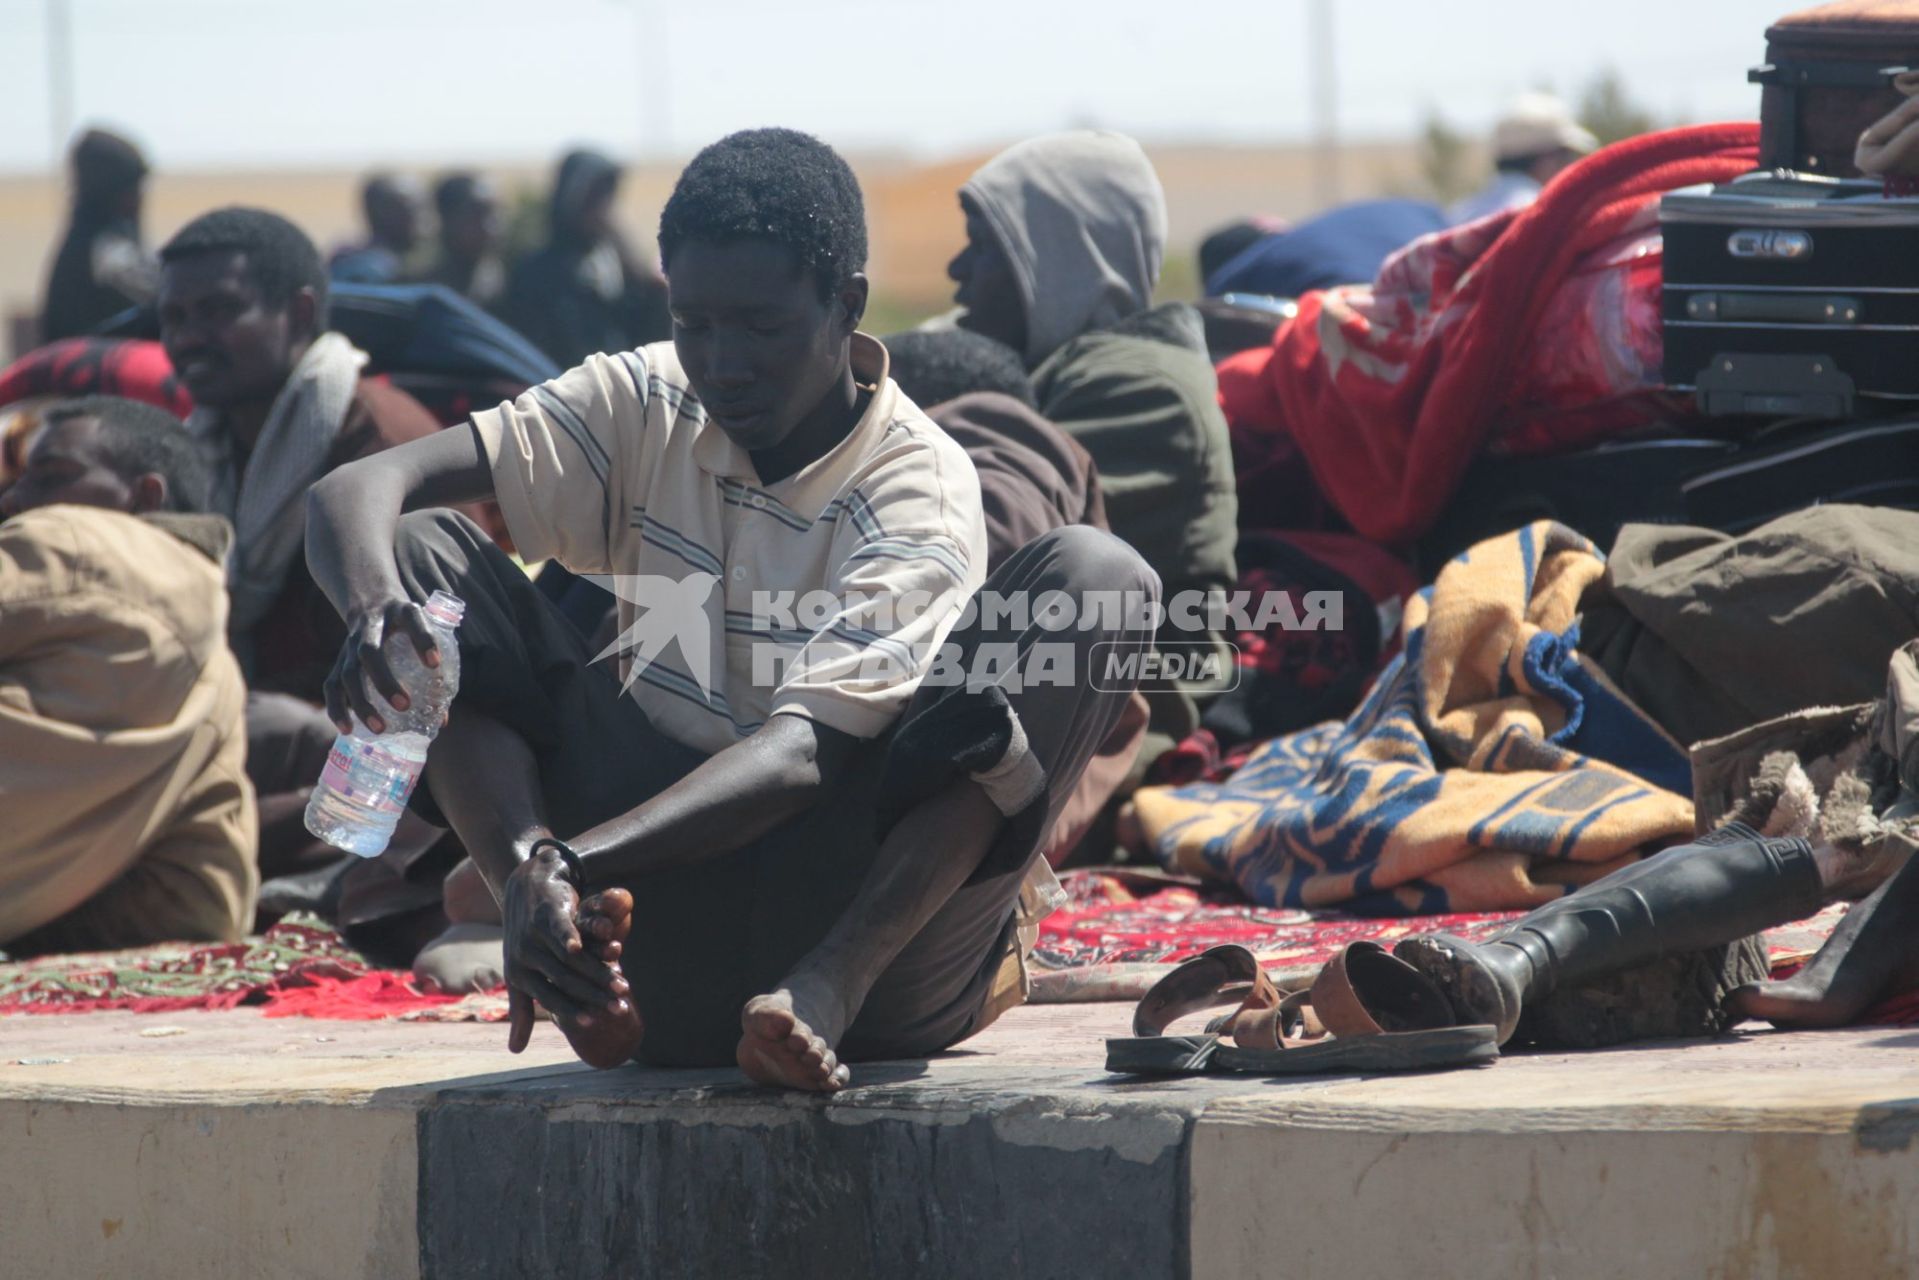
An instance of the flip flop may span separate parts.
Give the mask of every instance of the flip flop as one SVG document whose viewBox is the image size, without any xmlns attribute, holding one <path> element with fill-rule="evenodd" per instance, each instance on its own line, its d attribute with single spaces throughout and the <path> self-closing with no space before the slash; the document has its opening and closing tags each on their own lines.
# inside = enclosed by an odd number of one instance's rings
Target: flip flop
<svg viewBox="0 0 1919 1280">
<path fill-rule="evenodd" d="M 1325 966 L 1310 992 L 1285 993 L 1272 984 L 1247 948 L 1231 944 L 1211 949 L 1177 967 L 1150 990 L 1135 1009 L 1133 1037 L 1108 1039 L 1106 1068 L 1116 1073 L 1177 1075 L 1225 1072 L 1271 1075 L 1427 1070 L 1489 1062 L 1499 1054 L 1495 1028 L 1454 1026 L 1450 1006 L 1429 979 L 1373 942 L 1354 943 Z M 1233 1011 L 1211 1021 L 1201 1035 L 1165 1035 L 1165 1029 L 1179 1019 L 1204 1009 L 1237 1002 Z M 1354 989 L 1354 973 L 1366 983 L 1372 1004 L 1362 1004 Z"/>
</svg>

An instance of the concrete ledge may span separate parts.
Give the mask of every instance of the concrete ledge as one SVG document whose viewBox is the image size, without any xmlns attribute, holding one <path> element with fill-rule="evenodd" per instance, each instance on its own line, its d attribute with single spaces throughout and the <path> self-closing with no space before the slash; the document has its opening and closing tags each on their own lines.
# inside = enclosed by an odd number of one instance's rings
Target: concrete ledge
<svg viewBox="0 0 1919 1280">
<path fill-rule="evenodd" d="M 427 1275 L 716 1276 L 1175 1275 L 1186 1267 L 1184 1154 L 1196 1108 L 1016 1090 L 1013 1080 L 932 1086 L 903 1079 L 862 1088 L 844 1103 L 776 1098 L 718 1077 L 698 1084 L 679 1072 L 678 1087 L 628 1089 L 574 1077 L 448 1093 L 426 1114 L 421 1127 L 421 1254 Z M 463 1206 L 526 1202 L 525 1212 L 475 1231 Z"/>
<path fill-rule="evenodd" d="M 1347 1129 L 1289 1130 L 1283 1143 L 1253 1125 L 1208 1123 L 1197 1132 L 1192 1155 L 1195 1276 L 1279 1274 L 1298 1279 L 1402 1274 L 1413 1257 L 1429 1275 L 1470 1275 L 1479 1280 L 1627 1276 L 1738 1280 L 1763 1277 L 1911 1277 L 1919 1260 L 1910 1208 L 1919 1201 L 1919 1164 L 1908 1154 L 1863 1153 L 1846 1134 L 1606 1131 L 1578 1133 L 1360 1133 Z M 1297 1185 L 1306 1170 L 1313 1184 L 1298 1195 L 1273 1190 Z"/>
<path fill-rule="evenodd" d="M 409 1109 L 307 1103 L 286 1105 L 131 1104 L 7 1099 L 0 1105 L 0 1272 L 13 1277 L 310 1277 L 314 1280 L 401 1280 L 418 1275 L 416 1118 Z"/>
<path fill-rule="evenodd" d="M 254 1013 L 11 1018 L 0 1022 L 0 1268 L 8 1277 L 887 1276 L 1515 1277 L 1908 1277 L 1919 1273 L 1919 1032 L 1894 1030 L 1743 1037 L 1584 1055 L 1514 1057 L 1482 1070 L 1385 1079 L 1118 1081 L 1099 1070 L 1103 1036 L 1124 1028 L 1123 1006 L 1019 1010 L 961 1054 L 859 1070 L 855 1089 L 830 1101 L 760 1092 L 728 1072 L 586 1072 L 548 1030 L 524 1059 L 505 1056 L 498 1027 L 267 1021 Z"/>
</svg>

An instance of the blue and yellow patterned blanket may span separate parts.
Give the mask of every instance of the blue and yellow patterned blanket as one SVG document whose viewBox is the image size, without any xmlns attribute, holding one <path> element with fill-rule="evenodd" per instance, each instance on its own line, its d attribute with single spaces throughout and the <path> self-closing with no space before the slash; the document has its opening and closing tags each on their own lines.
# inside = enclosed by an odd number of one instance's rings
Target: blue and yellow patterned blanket
<svg viewBox="0 0 1919 1280">
<path fill-rule="evenodd" d="M 1325 724 L 1266 744 L 1226 783 L 1143 789 L 1135 799 L 1141 832 L 1163 863 L 1173 869 L 1233 883 L 1253 901 L 1270 906 L 1343 908 L 1360 914 L 1391 915 L 1530 909 L 1660 846 L 1689 839 L 1694 829 L 1687 753 L 1577 652 L 1579 596 L 1604 573 L 1604 559 L 1590 542 L 1560 525 L 1541 522 L 1478 545 L 1446 566 L 1406 610 L 1404 648 L 1348 722 Z"/>
</svg>

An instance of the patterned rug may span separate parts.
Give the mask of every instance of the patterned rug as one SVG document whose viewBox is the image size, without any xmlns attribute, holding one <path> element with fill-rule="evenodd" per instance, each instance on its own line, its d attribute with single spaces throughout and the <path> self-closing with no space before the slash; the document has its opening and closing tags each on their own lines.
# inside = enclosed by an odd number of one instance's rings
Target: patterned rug
<svg viewBox="0 0 1919 1280">
<path fill-rule="evenodd" d="M 127 951 L 68 955 L 0 963 L 0 1015 L 119 1009 L 147 1013 L 260 1005 L 268 1017 L 499 1023 L 506 1018 L 506 999 L 501 991 L 462 996 L 420 991 L 408 973 L 373 968 L 318 919 L 296 916 L 243 943 L 214 946 L 170 944 Z M 1033 958 L 1035 1003 L 1135 1000 L 1173 964 L 1215 945 L 1235 941 L 1254 951 L 1280 985 L 1302 985 L 1346 943 L 1366 937 L 1385 941 L 1432 928 L 1484 938 L 1513 914 L 1459 915 L 1372 919 L 1255 906 L 1202 893 L 1195 884 L 1158 873 L 1089 868 L 1062 877 L 1068 904 L 1043 922 Z M 1836 906 L 1807 921 L 1770 932 L 1767 939 L 1775 974 L 1788 972 L 1817 950 L 1844 911 Z M 1918 1003 L 1899 1021 L 1919 1020 Z"/>
<path fill-rule="evenodd" d="M 1032 962 L 1035 1003 L 1136 999 L 1173 964 L 1220 944 L 1239 943 L 1253 952 L 1280 986 L 1304 986 L 1331 956 L 1351 942 L 1368 938 L 1386 943 L 1416 932 L 1445 931 L 1478 941 L 1522 913 L 1458 914 L 1366 919 L 1336 913 L 1255 906 L 1175 876 L 1096 868 L 1070 872 L 1061 878 L 1068 904 L 1042 922 Z M 1845 912 L 1840 904 L 1808 920 L 1768 932 L 1767 943 L 1775 975 L 1791 971 L 1817 950 Z"/>
<path fill-rule="evenodd" d="M 224 945 L 165 944 L 123 951 L 45 956 L 0 964 L 0 1014 L 127 1010 L 137 1012 L 229 1009 L 245 1004 L 266 1004 L 269 1017 L 303 1014 L 336 1018 L 382 1018 L 443 1009 L 463 1003 L 461 997 L 420 992 L 407 974 L 375 970 L 330 927 L 317 918 L 295 915 L 272 927 L 261 937 Z"/>
</svg>

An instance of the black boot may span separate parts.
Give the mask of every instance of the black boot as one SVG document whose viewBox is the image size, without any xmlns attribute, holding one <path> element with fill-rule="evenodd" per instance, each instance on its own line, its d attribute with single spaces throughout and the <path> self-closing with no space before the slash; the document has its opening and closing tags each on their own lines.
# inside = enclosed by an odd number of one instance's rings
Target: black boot
<svg viewBox="0 0 1919 1280">
<path fill-rule="evenodd" d="M 1433 980 L 1448 997 L 1460 1024 L 1493 1024 L 1503 1045 L 1513 1035 L 1525 1003 L 1544 997 L 1561 984 L 1575 984 L 1670 955 L 1727 944 L 1772 926 L 1806 917 L 1819 909 L 1823 900 L 1821 881 L 1809 843 L 1801 838 L 1766 838 L 1735 822 L 1687 846 L 1671 848 L 1584 887 L 1521 918 L 1491 942 L 1473 943 L 1447 935 L 1418 935 L 1398 942 L 1394 953 Z"/>
</svg>

